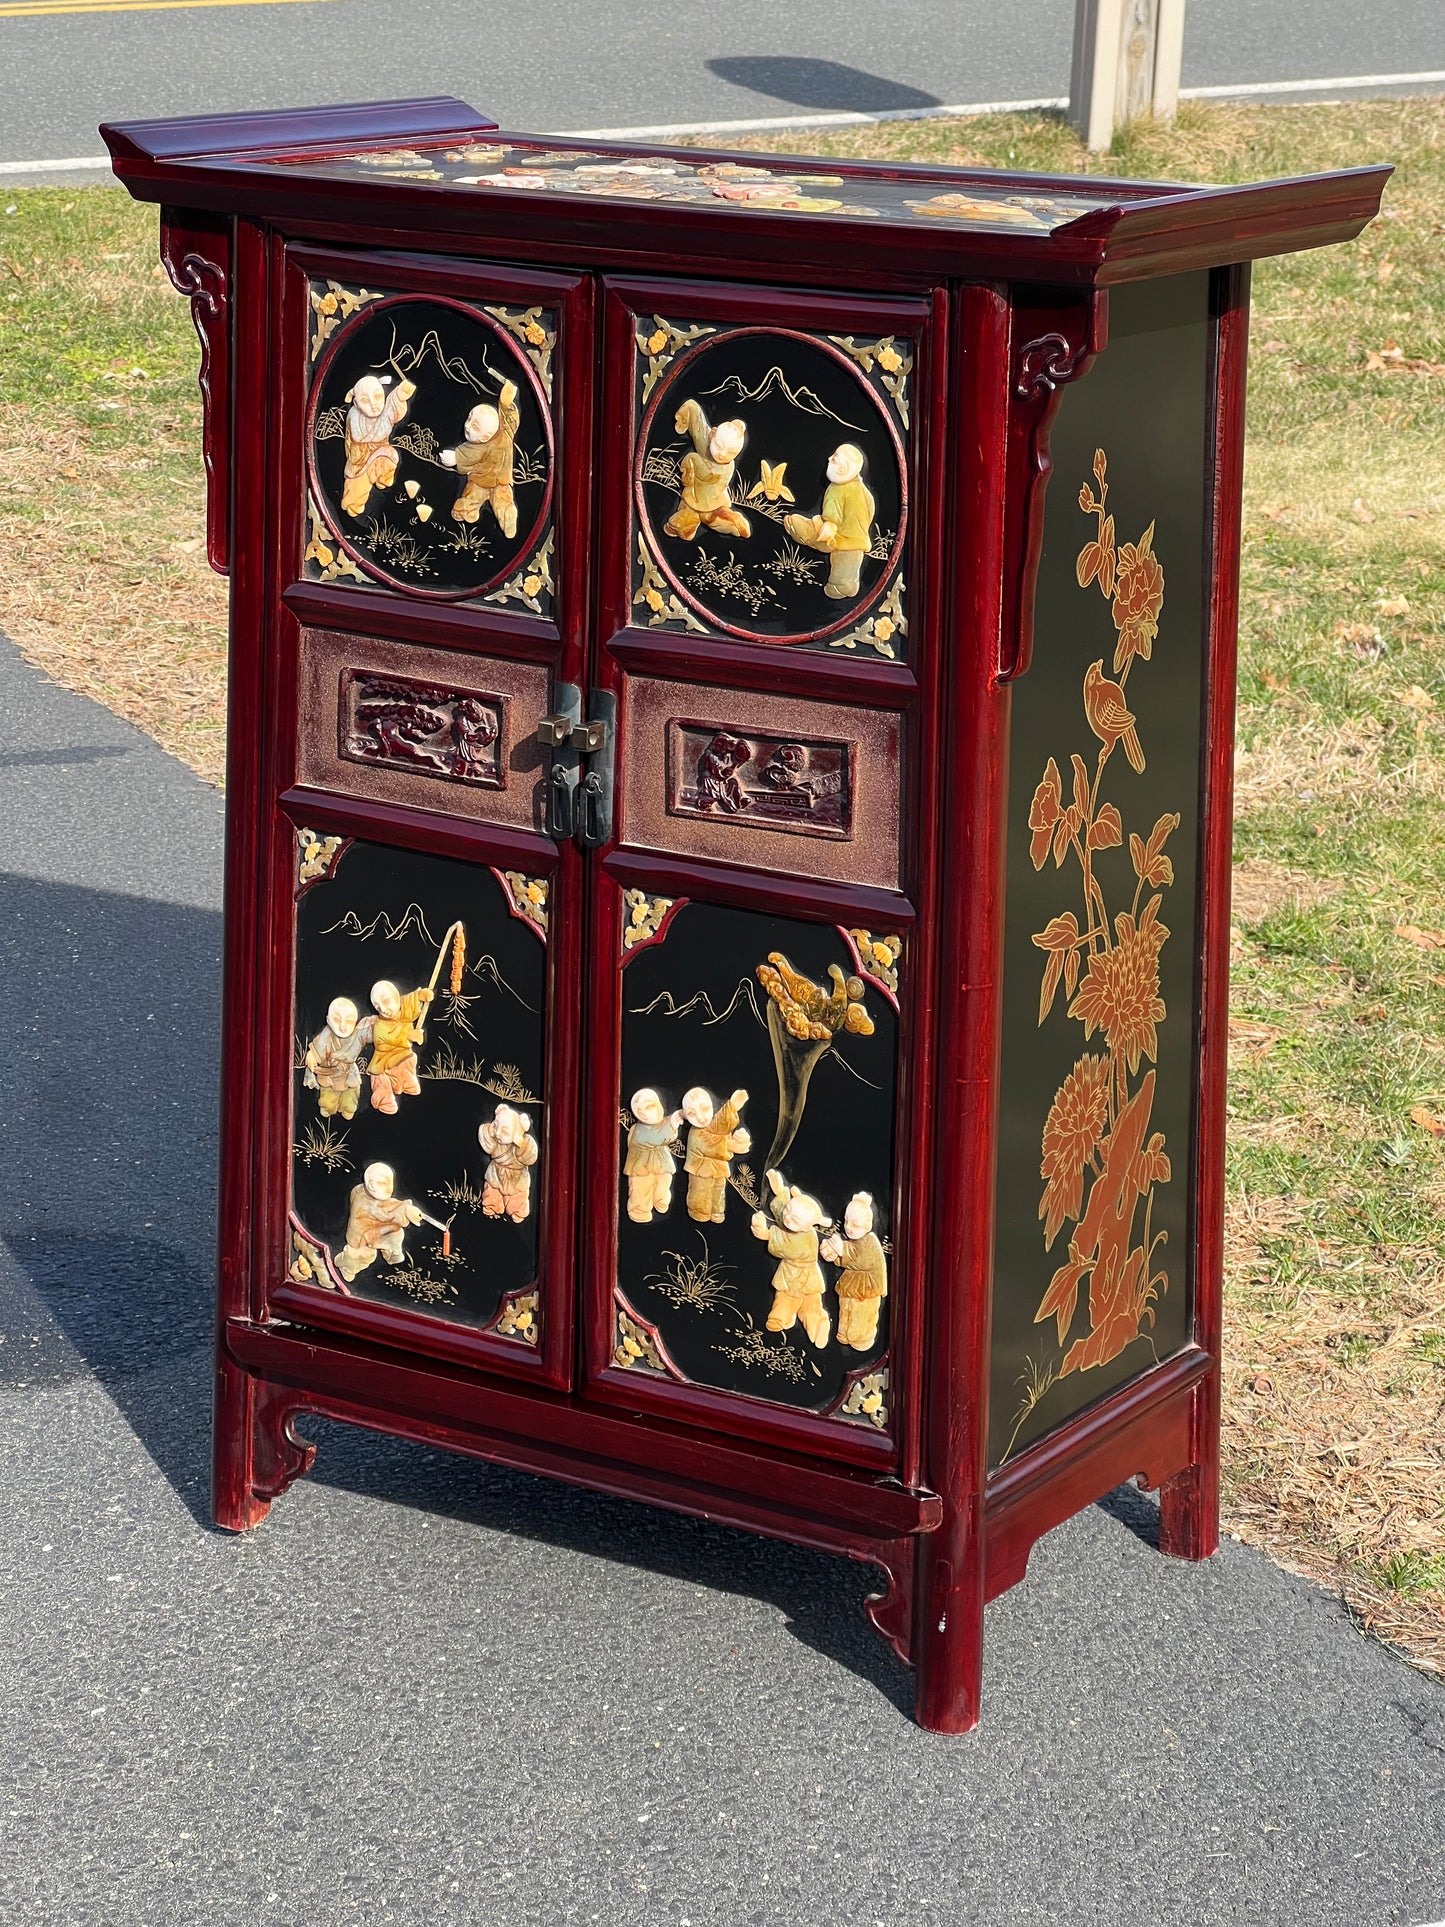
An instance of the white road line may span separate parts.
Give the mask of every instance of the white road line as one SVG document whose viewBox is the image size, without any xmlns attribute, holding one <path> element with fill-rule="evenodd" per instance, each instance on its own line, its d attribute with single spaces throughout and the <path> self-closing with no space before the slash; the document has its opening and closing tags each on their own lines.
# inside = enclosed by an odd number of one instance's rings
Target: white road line
<svg viewBox="0 0 1445 1927">
<path fill-rule="evenodd" d="M 870 112 L 839 112 L 807 117 L 771 117 L 657 125 L 539 131 L 547 137 L 615 141 L 660 140 L 689 136 L 798 131 L 908 121 L 959 118 L 1065 108 L 1066 96 Z M 1236 100 L 1329 90 L 1349 90 L 1445 82 L 1445 70 L 1216 85 L 1180 89 L 1181 99 Z M 110 157 L 84 157 L 0 162 L 0 177 L 55 172 L 110 171 Z"/>
</svg>

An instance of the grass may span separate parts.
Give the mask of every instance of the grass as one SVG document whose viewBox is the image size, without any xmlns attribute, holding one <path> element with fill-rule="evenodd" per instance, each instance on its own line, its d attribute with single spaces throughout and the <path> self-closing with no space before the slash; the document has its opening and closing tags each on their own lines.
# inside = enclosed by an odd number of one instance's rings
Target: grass
<svg viewBox="0 0 1445 1927">
<path fill-rule="evenodd" d="M 1360 1622 L 1435 1670 L 1445 1670 L 1445 898 L 1439 830 L 1445 758 L 1445 101 L 1414 99 L 1331 107 L 1185 108 L 1175 128 L 1134 127 L 1095 160 L 1050 116 L 893 124 L 808 137 L 824 153 L 1226 181 L 1387 160 L 1399 163 L 1382 220 L 1354 245 L 1260 264 L 1256 270 L 1245 532 L 1230 1123 L 1224 1499 L 1229 1530 L 1339 1590 Z M 186 307 L 154 268 L 154 213 L 100 189 L 11 191 L 0 226 L 0 623 L 43 668 L 134 719 L 204 775 L 218 781 L 224 696 L 223 593 L 204 568 L 195 344 Z"/>
</svg>

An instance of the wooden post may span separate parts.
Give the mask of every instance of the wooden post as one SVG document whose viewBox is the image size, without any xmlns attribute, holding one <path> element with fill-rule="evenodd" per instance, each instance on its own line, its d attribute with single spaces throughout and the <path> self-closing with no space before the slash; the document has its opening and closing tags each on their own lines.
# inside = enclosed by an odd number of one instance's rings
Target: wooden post
<svg viewBox="0 0 1445 1927">
<path fill-rule="evenodd" d="M 1171 120 L 1177 110 L 1185 0 L 1077 0 L 1070 91 L 1069 119 L 1093 152 L 1107 150 L 1116 127 L 1144 115 Z"/>
</svg>

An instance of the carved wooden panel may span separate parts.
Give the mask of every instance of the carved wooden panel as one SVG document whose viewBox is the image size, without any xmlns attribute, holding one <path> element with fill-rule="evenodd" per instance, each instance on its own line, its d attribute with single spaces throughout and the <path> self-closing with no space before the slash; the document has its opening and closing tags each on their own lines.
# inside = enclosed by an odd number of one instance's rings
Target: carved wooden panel
<svg viewBox="0 0 1445 1927">
<path fill-rule="evenodd" d="M 536 725 L 549 709 L 549 675 L 541 664 L 434 649 L 348 633 L 308 628 L 301 631 L 298 667 L 297 777 L 301 782 L 346 794 L 530 830 L 541 830 L 547 757 L 536 741 Z"/>
<path fill-rule="evenodd" d="M 502 699 L 405 677 L 347 668 L 341 672 L 338 696 L 338 751 L 347 760 L 402 769 L 421 776 L 497 789 L 505 787 L 503 708 Z"/>
<path fill-rule="evenodd" d="M 631 845 L 885 888 L 899 888 L 903 725 L 896 714 L 822 701 L 788 700 L 783 729 L 778 698 L 760 692 L 687 685 L 634 675 L 629 680 L 618 771 L 621 835 Z"/>
<path fill-rule="evenodd" d="M 748 826 L 847 839 L 852 836 L 855 745 L 849 742 L 808 739 L 792 734 L 756 731 L 743 736 L 716 722 L 687 722 L 669 718 L 667 729 L 667 808 L 670 815 L 745 819 Z"/>
</svg>

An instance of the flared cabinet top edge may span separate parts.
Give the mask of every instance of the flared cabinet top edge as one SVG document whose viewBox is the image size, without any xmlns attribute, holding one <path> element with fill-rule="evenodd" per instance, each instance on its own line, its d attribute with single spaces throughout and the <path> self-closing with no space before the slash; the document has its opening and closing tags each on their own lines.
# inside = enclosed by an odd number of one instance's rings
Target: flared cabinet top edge
<svg viewBox="0 0 1445 1927">
<path fill-rule="evenodd" d="M 868 260 L 907 276 L 1071 282 L 1132 278 L 1350 239 L 1376 214 L 1390 168 L 1385 166 L 1227 187 L 906 165 L 508 133 L 461 102 L 444 99 L 103 127 L 117 175 L 137 198 L 288 223 L 463 236 L 486 248 L 565 247 L 579 263 L 686 250 L 694 260 L 789 262 L 826 271 Z"/>
</svg>

